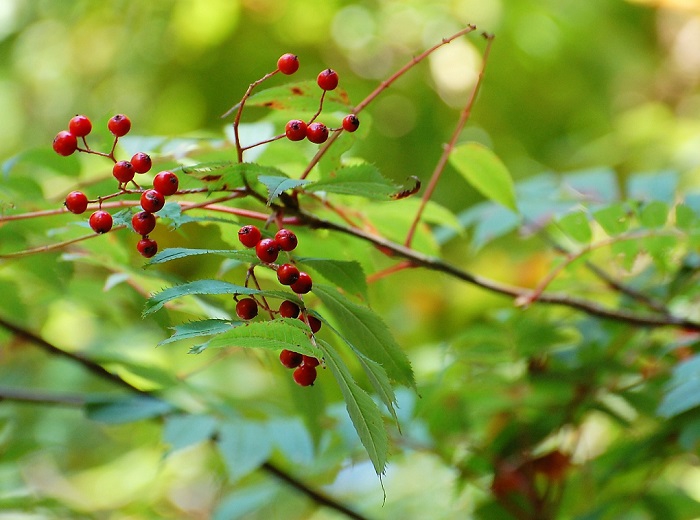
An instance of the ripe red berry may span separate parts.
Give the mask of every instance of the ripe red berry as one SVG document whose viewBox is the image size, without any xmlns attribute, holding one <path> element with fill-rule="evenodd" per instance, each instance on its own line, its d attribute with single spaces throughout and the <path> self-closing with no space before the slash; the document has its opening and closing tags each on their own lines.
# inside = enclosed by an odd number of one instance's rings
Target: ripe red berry
<svg viewBox="0 0 700 520">
<path fill-rule="evenodd" d="M 240 242 L 246 247 L 251 248 L 256 246 L 260 242 L 262 235 L 260 231 L 256 226 L 252 225 L 247 225 L 240 228 L 238 232 L 238 237 Z"/>
<path fill-rule="evenodd" d="M 277 64 L 278 69 L 285 75 L 290 75 L 295 73 L 299 68 L 299 63 L 298 56 L 291 53 L 286 53 L 279 58 Z"/>
<path fill-rule="evenodd" d="M 296 282 L 291 285 L 291 289 L 298 294 L 304 294 L 309 292 L 312 288 L 312 281 L 311 276 L 304 272 L 300 272 L 299 277 Z"/>
<path fill-rule="evenodd" d="M 254 299 L 250 298 L 243 298 L 237 302 L 236 307 L 236 313 L 241 319 L 246 320 L 250 320 L 257 316 L 258 312 L 258 307 L 257 303 Z"/>
<path fill-rule="evenodd" d="M 315 316 L 307 315 L 308 324 L 312 332 L 315 333 L 319 331 L 323 323 L 317 318 Z M 306 323 L 306 321 L 303 314 L 300 314 L 298 319 Z"/>
<path fill-rule="evenodd" d="M 172 195 L 177 192 L 179 185 L 178 177 L 172 171 L 161 171 L 154 177 L 153 184 L 154 189 L 166 196 Z"/>
<path fill-rule="evenodd" d="M 95 232 L 100 234 L 105 233 L 111 230 L 113 222 L 111 214 L 105 211 L 101 210 L 97 210 L 90 216 L 89 221 L 90 226 Z"/>
<path fill-rule="evenodd" d="M 132 164 L 136 173 L 146 173 L 151 169 L 152 165 L 152 161 L 149 155 L 143 152 L 138 152 L 132 156 L 131 161 Z"/>
<path fill-rule="evenodd" d="M 327 126 L 321 123 L 316 122 L 308 125 L 306 131 L 306 138 L 313 143 L 318 144 L 322 144 L 328 139 L 329 133 Z"/>
<path fill-rule="evenodd" d="M 64 204 L 69 211 L 75 214 L 82 214 L 87 208 L 88 204 L 88 200 L 85 194 L 79 191 L 71 191 L 66 197 Z"/>
<path fill-rule="evenodd" d="M 339 78 L 337 72 L 332 69 L 328 68 L 320 72 L 317 78 L 317 83 L 320 88 L 326 91 L 333 90 L 337 87 Z"/>
<path fill-rule="evenodd" d="M 69 121 L 69 132 L 78 137 L 85 137 L 91 132 L 92 128 L 92 124 L 89 118 L 83 115 L 77 115 Z"/>
<path fill-rule="evenodd" d="M 151 258 L 156 254 L 158 250 L 158 246 L 156 241 L 148 238 L 144 236 L 137 244 L 137 249 L 141 255 L 147 258 Z"/>
<path fill-rule="evenodd" d="M 155 213 L 162 209 L 165 203 L 165 198 L 163 194 L 153 189 L 149 189 L 142 193 L 140 201 L 142 207 L 144 211 L 151 213 Z"/>
<path fill-rule="evenodd" d="M 111 133 L 117 137 L 121 137 L 127 134 L 130 130 L 131 126 L 131 122 L 129 118 L 125 115 L 121 114 L 117 114 L 111 118 L 108 122 L 108 128 Z"/>
<path fill-rule="evenodd" d="M 298 305 L 291 301 L 285 300 L 280 304 L 279 311 L 281 317 L 288 318 L 297 318 L 300 313 L 300 309 Z"/>
<path fill-rule="evenodd" d="M 77 149 L 78 145 L 76 136 L 68 131 L 60 131 L 55 137 L 53 141 L 53 148 L 56 153 L 63 156 L 68 156 L 74 153 Z"/>
<path fill-rule="evenodd" d="M 315 367 L 319 366 L 320 362 L 317 358 L 309 356 L 303 355 L 303 359 L 302 364 L 305 366 Z"/>
<path fill-rule="evenodd" d="M 288 122 L 285 127 L 285 133 L 287 138 L 292 141 L 300 141 L 306 138 L 307 126 L 305 122 L 301 120 L 295 119 Z"/>
<path fill-rule="evenodd" d="M 290 230 L 284 228 L 277 231 L 274 238 L 281 250 L 286 251 L 290 251 L 294 250 L 297 246 L 298 242 L 297 236 Z"/>
<path fill-rule="evenodd" d="M 133 179 L 135 175 L 135 171 L 133 166 L 131 162 L 122 160 L 114 164 L 113 169 L 113 176 L 121 183 L 127 183 Z"/>
<path fill-rule="evenodd" d="M 268 263 L 273 263 L 277 259 L 279 251 L 279 247 L 277 243 L 272 239 L 267 238 L 259 241 L 255 247 L 258 258 L 263 262 Z"/>
<path fill-rule="evenodd" d="M 280 352 L 279 358 L 282 365 L 288 368 L 295 368 L 302 364 L 303 358 L 302 354 L 292 351 L 285 349 Z"/>
<path fill-rule="evenodd" d="M 346 115 L 342 121 L 342 125 L 345 130 L 349 132 L 354 132 L 359 128 L 360 122 L 358 118 L 354 114 Z"/>
<path fill-rule="evenodd" d="M 291 285 L 297 281 L 299 277 L 300 273 L 298 269 L 295 265 L 286 263 L 282 265 L 278 268 L 277 273 L 278 281 L 283 285 Z"/>
<path fill-rule="evenodd" d="M 152 232 L 156 225 L 156 219 L 154 215 L 146 211 L 141 211 L 133 215 L 132 220 L 132 227 L 136 233 L 143 236 L 147 235 Z"/>
<path fill-rule="evenodd" d="M 308 365 L 302 365 L 294 370 L 293 375 L 294 381 L 301 386 L 311 386 L 316 379 L 317 375 L 316 367 Z"/>
</svg>

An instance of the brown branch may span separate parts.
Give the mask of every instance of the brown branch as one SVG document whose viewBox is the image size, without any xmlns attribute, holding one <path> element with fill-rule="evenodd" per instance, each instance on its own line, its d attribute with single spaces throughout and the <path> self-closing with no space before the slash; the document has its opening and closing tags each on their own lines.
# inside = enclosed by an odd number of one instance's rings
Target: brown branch
<svg viewBox="0 0 700 520">
<path fill-rule="evenodd" d="M 159 397 L 134 386 L 116 374 L 110 372 L 100 365 L 79 353 L 66 352 L 34 333 L 19 327 L 0 317 L 0 325 L 17 336 L 31 342 L 49 354 L 74 361 L 102 379 L 139 395 L 148 395 L 154 399 L 163 400 Z M 369 520 L 341 503 L 315 490 L 273 463 L 268 461 L 259 466 L 261 470 L 276 477 L 322 506 L 332 509 L 354 520 Z M 0 402 L 4 399 L 39 404 L 74 406 L 83 406 L 87 400 L 77 395 L 52 395 L 0 388 Z"/>
<path fill-rule="evenodd" d="M 438 258 L 425 255 L 410 248 L 358 229 L 322 219 L 310 214 L 300 213 L 300 218 L 311 227 L 332 230 L 351 235 L 371 243 L 383 250 L 387 250 L 410 261 L 413 265 L 450 275 L 455 278 L 490 291 L 521 300 L 531 294 L 532 290 L 503 283 L 465 271 Z M 602 318 L 640 326 L 653 327 L 674 326 L 700 331 L 700 323 L 681 317 L 670 314 L 656 314 L 642 313 L 621 309 L 612 309 L 590 300 L 574 297 L 564 293 L 544 292 L 536 300 L 541 303 L 565 306 Z"/>
</svg>

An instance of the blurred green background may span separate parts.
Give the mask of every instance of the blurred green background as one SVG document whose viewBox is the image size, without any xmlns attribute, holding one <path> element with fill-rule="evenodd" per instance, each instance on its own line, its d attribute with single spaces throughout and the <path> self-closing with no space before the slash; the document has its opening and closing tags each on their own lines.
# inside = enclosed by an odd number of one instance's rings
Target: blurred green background
<svg viewBox="0 0 700 520">
<path fill-rule="evenodd" d="M 238 101 L 250 83 L 275 68 L 278 56 L 291 51 L 301 58 L 300 78 L 313 78 L 322 68 L 333 67 L 355 103 L 407 60 L 470 22 L 496 36 L 482 89 L 464 136 L 491 146 L 518 180 L 546 171 L 563 172 L 608 165 L 622 178 L 633 172 L 673 169 L 683 173 L 686 183 L 696 185 L 700 166 L 700 7 L 693 1 L 552 0 L 356 1 L 324 0 L 0 0 L 0 158 L 7 159 L 30 148 L 50 149 L 51 140 L 73 114 L 82 113 L 102 122 L 117 112 L 130 115 L 135 135 L 219 137 L 224 130 L 221 114 Z M 39 518 L 206 518 L 226 500 L 248 500 L 267 518 L 340 518 L 282 487 L 270 489 L 264 476 L 253 476 L 240 491 L 222 480 L 222 462 L 203 446 L 163 460 L 159 426 L 148 422 L 107 428 L 79 419 L 78 410 L 1 404 L 0 485 L 5 505 L 30 501 Z M 253 416 L 296 411 L 289 399 L 304 400 L 298 389 L 270 387 L 280 374 L 251 354 L 208 367 L 213 356 L 189 357 L 184 348 L 152 349 L 167 334 L 168 317 L 140 321 L 144 295 L 162 285 L 114 240 L 86 241 L 84 249 L 94 261 L 64 262 L 56 255 L 30 257 L 0 266 L 0 312 L 72 350 L 84 350 L 117 366 L 124 359 L 180 375 L 203 368 L 190 384 Z M 354 473 L 342 456 L 358 452 L 356 442 L 313 463 L 301 456 L 302 473 L 348 503 L 359 503 L 383 518 L 463 518 L 481 491 L 453 489 L 456 470 L 444 461 L 468 449 L 459 436 L 470 427 L 466 402 L 445 390 L 453 413 L 441 414 L 444 394 L 424 401 L 437 408 L 423 413 L 446 444 L 428 449 L 429 427 L 409 420 L 417 399 L 407 391 L 400 398 L 413 450 L 395 454 L 387 481 L 388 502 L 384 509 L 376 481 L 366 464 Z M 378 165 L 384 174 L 402 183 L 411 174 L 427 180 L 474 82 L 484 43 L 474 36 L 452 43 L 401 79 L 368 109 L 372 125 L 354 153 Z M 458 333 L 495 300 L 435 274 L 403 273 L 373 290 L 373 304 L 411 354 L 419 382 L 441 387 L 444 340 Z M 103 391 L 108 388 L 69 363 L 52 360 L 2 333 L 2 385 L 69 391 Z M 546 272 L 546 259 L 532 254 L 515 272 L 508 247 L 469 261 L 474 271 L 529 286 Z M 436 200 L 459 211 L 482 199 L 449 169 L 436 192 Z M 66 179 L 36 178 L 26 186 L 30 195 L 60 202 L 68 186 Z M 308 407 L 323 407 L 347 429 L 337 392 L 330 389 Z M 217 230 L 172 239 L 173 244 L 197 247 L 196 240 L 206 236 L 209 247 L 228 246 Z M 1 208 L 21 209 L 10 194 L 26 185 L 8 176 Z M 177 275 L 199 275 L 217 268 L 216 260 L 186 264 Z M 33 245 L 28 236 L 15 237 L 7 226 L 2 233 L 3 244 Z M 143 384 L 134 366 L 129 380 Z M 230 518 L 221 505 L 218 518 Z M 251 121 L 264 114 L 250 110 Z M 457 388 L 460 378 L 445 378 Z M 246 511 L 240 503 L 229 510 Z M 36 225 L 37 236 L 47 231 Z"/>
</svg>

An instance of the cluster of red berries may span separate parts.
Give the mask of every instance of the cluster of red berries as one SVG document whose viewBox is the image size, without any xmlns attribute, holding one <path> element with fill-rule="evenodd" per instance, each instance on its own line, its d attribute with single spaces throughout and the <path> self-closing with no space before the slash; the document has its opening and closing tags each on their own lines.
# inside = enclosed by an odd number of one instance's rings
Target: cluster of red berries
<svg viewBox="0 0 700 520">
<path fill-rule="evenodd" d="M 143 152 L 138 152 L 132 156 L 131 160 L 116 160 L 113 154 L 114 146 L 109 154 L 94 151 L 87 145 L 86 136 L 92 131 L 92 124 L 89 118 L 83 115 L 77 115 L 69 121 L 69 129 L 58 133 L 53 142 L 53 148 L 59 155 L 68 156 L 77 151 L 106 156 L 114 161 L 112 173 L 119 183 L 119 189 L 125 191 L 128 183 L 133 181 L 136 174 L 146 173 L 152 169 L 152 161 L 149 155 Z M 157 243 L 148 237 L 155 227 L 156 221 L 154 214 L 161 210 L 165 204 L 165 197 L 176 193 L 180 182 L 172 171 L 162 171 L 154 177 L 153 188 L 142 192 L 140 202 L 142 210 L 132 217 L 132 229 L 142 237 L 137 244 L 137 249 L 142 256 L 149 258 L 155 255 L 158 249 Z M 75 214 L 83 214 L 90 202 L 97 202 L 100 207 L 89 217 L 89 224 L 96 233 L 106 233 L 112 229 L 113 219 L 110 213 L 101 209 L 102 199 L 90 201 L 82 191 L 72 191 L 66 198 L 64 204 L 69 211 Z M 117 114 L 108 120 L 108 128 L 115 138 L 115 142 L 131 130 L 131 120 L 123 114 Z M 78 138 L 83 140 L 84 148 L 78 147 Z"/>
<path fill-rule="evenodd" d="M 292 141 L 300 141 L 307 139 L 311 142 L 317 144 L 322 144 L 328 139 L 330 131 L 334 129 L 329 129 L 324 123 L 312 121 L 307 123 L 299 119 L 292 119 L 285 125 L 285 134 L 288 139 Z M 334 90 L 338 85 L 339 80 L 337 72 L 329 68 L 320 72 L 317 77 L 317 84 L 324 92 Z M 280 57 L 277 64 L 279 71 L 286 75 L 290 75 L 296 72 L 299 67 L 298 57 L 290 52 Z M 349 132 L 353 132 L 358 129 L 360 122 L 358 118 L 353 114 L 348 114 L 342 121 L 342 125 L 343 129 Z"/>
<path fill-rule="evenodd" d="M 313 283 L 309 274 L 300 270 L 292 263 L 275 263 L 278 258 L 280 251 L 290 252 L 298 246 L 298 239 L 292 231 L 284 228 L 278 230 L 273 238 L 263 238 L 261 230 L 253 225 L 247 225 L 240 228 L 238 232 L 239 241 L 247 248 L 255 248 L 256 254 L 260 261 L 276 271 L 279 283 L 290 287 L 297 295 L 303 295 L 311 291 Z M 280 361 L 285 367 L 294 368 L 293 377 L 296 383 L 302 386 L 309 386 L 313 384 L 317 376 L 316 367 L 320 364 L 318 359 L 288 350 L 283 350 L 280 354 Z M 272 315 L 277 314 L 284 318 L 300 319 L 309 326 L 313 334 L 319 331 L 322 324 L 320 320 L 306 311 L 290 300 L 284 300 L 277 311 L 269 309 Z M 236 313 L 242 320 L 250 320 L 258 316 L 259 304 L 256 299 L 249 297 L 237 300 L 236 306 Z"/>
</svg>

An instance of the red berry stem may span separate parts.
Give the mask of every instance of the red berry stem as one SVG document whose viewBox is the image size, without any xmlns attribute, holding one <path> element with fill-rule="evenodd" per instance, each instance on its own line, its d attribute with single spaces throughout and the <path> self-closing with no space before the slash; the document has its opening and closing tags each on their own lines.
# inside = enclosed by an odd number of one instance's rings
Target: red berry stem
<svg viewBox="0 0 700 520">
<path fill-rule="evenodd" d="M 248 150 L 261 145 L 266 144 L 282 139 L 286 137 L 286 134 L 281 134 L 262 141 L 243 147 L 241 147 L 241 152 Z"/>
<path fill-rule="evenodd" d="M 325 97 L 327 91 L 322 89 L 322 93 L 320 98 L 319 107 L 317 111 L 310 119 L 307 123 L 308 124 L 313 123 L 320 114 L 321 114 Z"/>
</svg>

